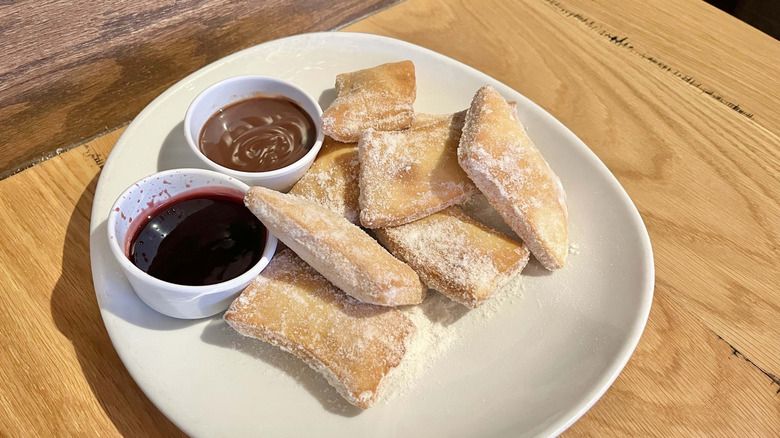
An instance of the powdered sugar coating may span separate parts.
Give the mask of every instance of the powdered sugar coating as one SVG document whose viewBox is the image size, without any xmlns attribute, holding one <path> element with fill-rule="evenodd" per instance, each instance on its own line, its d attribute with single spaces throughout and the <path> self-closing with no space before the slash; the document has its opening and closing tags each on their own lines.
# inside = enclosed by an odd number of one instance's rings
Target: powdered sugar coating
<svg viewBox="0 0 780 438">
<path fill-rule="evenodd" d="M 454 120 L 456 124 L 456 128 L 460 131 L 462 128 L 466 113 L 466 110 L 455 113 L 438 114 L 424 113 L 415 113 L 414 121 L 410 128 L 415 129 L 423 128 L 427 126 L 435 125 L 443 123 L 450 123 Z"/>
<path fill-rule="evenodd" d="M 419 121 L 406 131 L 381 132 L 370 129 L 363 132 L 358 143 L 360 167 L 360 221 L 363 226 L 373 228 L 402 225 L 454 205 L 464 202 L 478 190 L 457 163 L 457 150 L 465 112 L 446 115 L 417 115 Z"/>
<path fill-rule="evenodd" d="M 361 229 L 337 214 L 313 202 L 292 194 L 285 194 L 261 187 L 252 187 L 244 198 L 247 206 L 276 237 L 341 290 L 363 302 L 388 306 L 416 304 L 423 300 L 426 290 L 415 272 L 407 265 L 394 257 Z"/>
<path fill-rule="evenodd" d="M 327 136 L 321 149 L 312 166 L 290 191 L 289 193 L 301 196 L 341 215 L 354 224 L 359 224 L 359 185 L 358 181 L 359 167 L 357 144 L 353 143 L 339 143 Z"/>
<path fill-rule="evenodd" d="M 414 65 L 410 60 L 401 62 L 384 64 L 371 68 L 337 75 L 335 85 L 338 98 L 323 112 L 321 126 L 324 133 L 341 142 L 356 142 L 363 130 L 370 128 L 381 130 L 397 130 L 409 128 L 414 118 L 413 104 L 416 98 L 416 82 Z"/>
<path fill-rule="evenodd" d="M 522 271 L 528 261 L 529 253 L 521 244 L 469 218 L 456 207 L 452 207 L 409 224 L 376 230 L 377 237 L 392 253 L 411 266 L 427 286 L 467 306 L 474 308 L 479 306 L 504 284 Z"/>
<path fill-rule="evenodd" d="M 344 294 L 287 248 L 277 254 L 262 273 L 251 283 L 233 303 L 223 318 L 239 333 L 268 342 L 296 355 L 323 375 L 349 403 L 366 409 L 378 398 L 381 381 L 388 371 L 399 364 L 406 351 L 406 343 L 415 329 L 410 320 L 397 310 L 362 303 Z"/>
<path fill-rule="evenodd" d="M 563 267 L 568 251 L 568 232 L 566 199 L 561 183 L 531 141 L 514 113 L 496 90 L 486 85 L 477 92 L 468 111 L 458 151 L 458 160 L 461 166 L 513 230 L 519 235 L 533 254 L 549 270 Z"/>
</svg>

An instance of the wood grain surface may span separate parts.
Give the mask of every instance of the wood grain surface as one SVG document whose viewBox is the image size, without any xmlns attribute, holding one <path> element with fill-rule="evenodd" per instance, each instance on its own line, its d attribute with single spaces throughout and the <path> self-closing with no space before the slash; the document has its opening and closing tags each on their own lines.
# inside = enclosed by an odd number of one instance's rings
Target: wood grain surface
<svg viewBox="0 0 780 438">
<path fill-rule="evenodd" d="M 650 233 L 656 261 L 656 292 L 647 328 L 629 364 L 601 400 L 566 432 L 566 436 L 780 436 L 780 272 L 777 267 L 780 250 L 780 113 L 778 102 L 780 43 L 698 0 L 616 3 L 603 0 L 553 0 L 501 1 L 409 0 L 345 28 L 395 37 L 441 52 L 495 77 L 543 106 L 586 142 L 617 177 L 637 205 Z M 88 249 L 89 209 L 99 171 L 120 131 L 115 131 L 0 182 L 0 222 L 12 225 L 0 227 L 0 343 L 5 354 L 0 355 L 0 435 L 50 434 L 127 435 L 142 429 L 145 435 L 169 436 L 179 433 L 142 394 L 120 362 L 103 328 L 90 279 Z"/>
<path fill-rule="evenodd" d="M 333 29 L 394 3 L 399 0 L 350 0 L 335 2 L 320 0 L 230 2 L 223 0 L 140 1 L 114 0 L 84 1 L 62 0 L 23 0 L 14 2 L 0 2 L 0 39 L 3 49 L 0 53 L 0 178 L 76 143 L 115 128 L 128 121 L 153 99 L 176 81 L 208 63 L 244 48 L 266 41 L 293 34 Z"/>
</svg>

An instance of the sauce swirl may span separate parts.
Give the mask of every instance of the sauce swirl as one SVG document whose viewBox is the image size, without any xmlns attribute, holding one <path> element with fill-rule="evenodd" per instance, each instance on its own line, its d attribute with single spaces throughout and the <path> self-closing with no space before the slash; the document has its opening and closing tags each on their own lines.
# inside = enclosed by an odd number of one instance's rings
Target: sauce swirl
<svg viewBox="0 0 780 438">
<path fill-rule="evenodd" d="M 251 172 L 276 170 L 291 164 L 303 157 L 312 147 L 316 140 L 317 133 L 315 125 L 308 113 L 294 102 L 283 97 L 258 96 L 240 101 L 220 109 L 205 122 L 199 137 L 199 146 L 204 155 L 216 163 L 233 170 Z"/>
</svg>

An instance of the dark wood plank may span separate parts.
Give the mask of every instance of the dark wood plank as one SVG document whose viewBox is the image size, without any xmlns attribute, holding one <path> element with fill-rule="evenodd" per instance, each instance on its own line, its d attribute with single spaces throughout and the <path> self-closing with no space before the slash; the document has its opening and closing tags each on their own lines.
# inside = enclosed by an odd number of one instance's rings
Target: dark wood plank
<svg viewBox="0 0 780 438">
<path fill-rule="evenodd" d="M 126 123 L 155 97 L 176 81 L 204 65 L 243 48 L 288 35 L 333 29 L 398 2 L 394 0 L 294 1 L 230 2 L 225 0 L 141 1 L 99 1 L 25 0 L 14 2 L 0 1 L 0 121 L 0 179 L 58 151 Z"/>
</svg>

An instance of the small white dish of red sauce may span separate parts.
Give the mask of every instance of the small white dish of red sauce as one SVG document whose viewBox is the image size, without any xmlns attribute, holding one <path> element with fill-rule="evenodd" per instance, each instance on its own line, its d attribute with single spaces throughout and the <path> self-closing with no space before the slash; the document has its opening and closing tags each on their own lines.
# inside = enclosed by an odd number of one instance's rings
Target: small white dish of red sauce
<svg viewBox="0 0 780 438">
<path fill-rule="evenodd" d="M 112 252 L 136 293 L 145 303 L 158 312 L 175 318 L 192 319 L 210 316 L 226 310 L 232 301 L 266 266 L 275 252 L 277 240 L 245 206 L 243 200 L 248 186 L 235 178 L 213 171 L 198 169 L 174 169 L 153 174 L 131 185 L 117 200 L 110 211 L 107 224 L 109 244 Z"/>
</svg>

